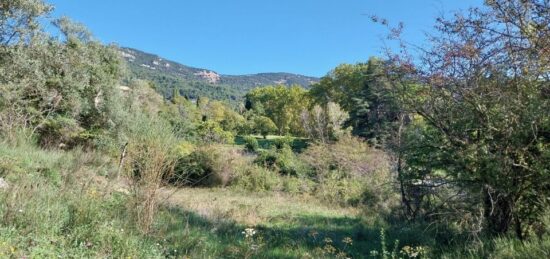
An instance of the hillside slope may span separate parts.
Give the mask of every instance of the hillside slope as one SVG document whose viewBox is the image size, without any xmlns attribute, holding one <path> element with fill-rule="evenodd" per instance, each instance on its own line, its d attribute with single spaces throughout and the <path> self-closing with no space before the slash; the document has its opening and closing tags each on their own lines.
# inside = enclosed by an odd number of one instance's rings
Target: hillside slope
<svg viewBox="0 0 550 259">
<path fill-rule="evenodd" d="M 188 66 L 148 53 L 135 49 L 122 47 L 120 50 L 121 54 L 127 62 L 132 78 L 137 78 L 152 81 L 157 86 L 157 90 L 167 98 L 170 98 L 175 88 L 181 95 L 193 98 L 200 96 L 223 100 L 238 100 L 248 91 L 253 88 L 266 85 L 299 85 L 306 88 L 312 84 L 319 81 L 318 78 L 288 73 L 265 73 L 246 75 L 224 75 L 208 69 L 197 68 Z"/>
</svg>

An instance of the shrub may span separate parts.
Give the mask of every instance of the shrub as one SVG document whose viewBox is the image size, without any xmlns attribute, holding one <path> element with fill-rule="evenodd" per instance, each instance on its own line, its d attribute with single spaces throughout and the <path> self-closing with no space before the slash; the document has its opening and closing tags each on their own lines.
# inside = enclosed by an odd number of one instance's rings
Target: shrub
<svg viewBox="0 0 550 259">
<path fill-rule="evenodd" d="M 374 173 L 378 171 L 385 170 L 389 167 L 388 159 L 383 152 L 369 147 L 362 139 L 349 135 L 343 135 L 338 142 L 330 144 L 320 143 L 312 144 L 301 154 L 300 158 L 308 164 L 314 169 L 316 176 L 320 179 L 332 171 L 337 171 L 347 176 L 355 176 L 359 177 Z"/>
<path fill-rule="evenodd" d="M 236 174 L 236 170 L 246 164 L 245 158 L 235 149 L 212 145 L 214 146 L 198 147 L 189 155 L 180 157 L 177 161 L 174 174 L 170 181 L 173 184 L 177 185 L 200 186 L 226 186 L 232 181 Z"/>
<path fill-rule="evenodd" d="M 78 123 L 77 121 L 71 118 L 63 117 L 56 117 L 51 119 L 46 120 L 43 124 L 39 126 L 36 133 L 37 133 L 39 144 L 43 147 L 54 148 L 69 148 L 74 146 L 78 144 L 82 140 L 81 136 L 85 131 Z"/>
<path fill-rule="evenodd" d="M 359 138 L 348 135 L 343 135 L 339 141 L 330 144 L 324 143 L 316 143 L 309 146 L 300 156 L 303 161 L 312 168 L 311 174 L 318 184 L 315 191 L 316 195 L 322 199 L 332 203 L 352 205 L 357 206 L 361 205 L 380 210 L 388 211 L 396 200 L 395 192 L 392 188 L 391 184 L 392 180 L 387 156 L 383 152 L 371 148 Z"/>
<path fill-rule="evenodd" d="M 268 191 L 275 190 L 279 184 L 279 180 L 276 173 L 272 171 L 262 167 L 255 165 L 249 165 L 242 167 L 239 171 L 238 169 L 238 174 L 232 184 L 235 188 L 250 191 Z"/>
<path fill-rule="evenodd" d="M 282 187 L 282 191 L 292 194 L 297 194 L 310 193 L 314 190 L 315 186 L 314 187 L 315 183 L 307 178 L 301 178 L 289 176 L 283 176 L 282 178 L 281 176 Z"/>
<path fill-rule="evenodd" d="M 286 147 L 291 147 L 292 143 L 293 143 L 293 139 L 289 137 L 284 137 L 282 138 L 278 138 L 274 139 L 272 143 L 274 147 L 278 150 L 280 150 Z"/>
<path fill-rule="evenodd" d="M 334 171 L 324 176 L 321 182 L 315 187 L 315 195 L 321 199 L 327 202 L 335 204 L 346 205 L 357 205 L 360 203 L 361 199 L 366 187 L 366 183 L 362 181 L 348 177 L 341 177 L 342 173 Z"/>
<path fill-rule="evenodd" d="M 157 209 L 157 190 L 161 185 L 163 180 L 173 172 L 174 165 L 176 160 L 174 143 L 177 143 L 168 123 L 164 121 L 150 118 L 143 115 L 138 115 L 134 117 L 135 125 L 129 130 L 130 137 L 127 150 L 128 162 L 126 167 L 132 186 L 132 190 L 134 195 L 137 221 L 144 232 L 149 232 L 152 223 Z"/>
<path fill-rule="evenodd" d="M 279 150 L 273 149 L 266 151 L 260 152 L 259 156 L 253 161 L 257 164 L 276 171 L 283 175 L 299 176 L 303 175 L 307 175 L 309 172 L 309 168 L 306 164 L 299 160 L 288 145 L 284 145 L 282 149 Z"/>
<path fill-rule="evenodd" d="M 244 136 L 245 148 L 248 152 L 255 152 L 259 150 L 259 144 L 256 138 L 252 136 L 246 136 L 245 138 Z"/>
<path fill-rule="evenodd" d="M 208 143 L 212 143 L 227 144 L 233 143 L 235 135 L 229 131 L 225 131 L 217 122 L 211 121 L 205 121 L 198 125 L 197 129 L 197 133 L 201 141 Z"/>
</svg>

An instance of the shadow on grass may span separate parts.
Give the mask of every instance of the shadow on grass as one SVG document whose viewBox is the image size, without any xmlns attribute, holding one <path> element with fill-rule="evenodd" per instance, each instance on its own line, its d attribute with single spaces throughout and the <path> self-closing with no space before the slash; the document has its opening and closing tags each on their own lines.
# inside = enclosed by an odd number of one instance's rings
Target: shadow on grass
<svg viewBox="0 0 550 259">
<path fill-rule="evenodd" d="M 290 144 L 291 147 L 294 152 L 299 153 L 306 149 L 308 145 L 308 140 L 304 138 L 292 138 L 292 142 Z M 265 139 L 256 137 L 257 140 L 260 147 L 260 148 L 265 149 L 270 149 L 274 144 L 277 138 L 283 138 L 282 135 L 281 137 L 271 138 Z M 235 137 L 234 143 L 237 145 L 245 145 L 244 136 L 239 135 Z"/>
<path fill-rule="evenodd" d="M 160 218 L 158 228 L 158 235 L 165 239 L 162 243 L 166 256 L 180 257 L 184 255 L 203 258 L 242 258 L 253 255 L 251 258 L 303 258 L 309 256 L 313 258 L 332 258 L 342 251 L 347 257 L 356 258 L 368 258 L 371 250 L 381 250 L 380 234 L 381 225 L 367 223 L 358 218 L 346 217 L 328 217 L 316 215 L 303 215 L 295 217 L 285 217 L 273 218 L 264 224 L 253 226 L 257 232 L 252 243 L 244 237 L 243 230 L 251 226 L 241 225 L 222 217 L 214 220 L 201 216 L 194 212 L 174 207 L 163 209 Z M 397 239 L 401 240 L 396 250 L 405 245 L 434 245 L 429 239 L 425 239 L 418 234 L 426 235 L 415 228 L 395 225 L 385 228 L 387 249 L 391 251 Z M 351 245 L 344 241 L 348 236 L 352 241 Z M 261 244 L 255 252 L 251 246 Z"/>
</svg>

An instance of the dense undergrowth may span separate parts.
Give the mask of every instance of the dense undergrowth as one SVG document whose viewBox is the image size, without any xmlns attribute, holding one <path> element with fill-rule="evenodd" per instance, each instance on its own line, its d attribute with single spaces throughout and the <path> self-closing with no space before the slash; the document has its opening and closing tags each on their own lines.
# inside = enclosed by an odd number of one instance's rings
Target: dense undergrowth
<svg viewBox="0 0 550 259">
<path fill-rule="evenodd" d="M 144 234 L 132 219 L 135 208 L 129 206 L 132 197 L 126 184 L 112 180 L 117 168 L 110 159 L 96 152 L 43 150 L 29 143 L 11 144 L 2 143 L 0 147 L 0 174 L 9 184 L 8 188 L 0 190 L 0 214 L 1 218 L 0 255 L 11 257 L 89 257 L 142 258 L 166 257 L 233 258 L 324 258 L 345 257 L 358 258 L 390 256 L 405 258 L 418 253 L 418 257 L 475 258 L 547 258 L 550 247 L 550 237 L 522 242 L 506 237 L 489 240 L 465 240 L 451 229 L 442 229 L 425 223 L 401 221 L 370 206 L 331 205 L 312 194 L 288 192 L 270 183 L 262 183 L 272 187 L 260 193 L 246 191 L 246 184 L 238 183 L 236 188 L 165 189 L 160 210 L 149 233 Z M 247 237 L 246 228 L 254 229 L 255 234 Z"/>
</svg>

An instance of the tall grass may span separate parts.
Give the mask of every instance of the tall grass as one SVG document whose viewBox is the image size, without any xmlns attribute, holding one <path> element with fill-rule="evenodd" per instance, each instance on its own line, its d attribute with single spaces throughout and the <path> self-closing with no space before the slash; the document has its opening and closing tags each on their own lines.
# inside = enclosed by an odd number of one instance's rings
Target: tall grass
<svg viewBox="0 0 550 259">
<path fill-rule="evenodd" d="M 176 160 L 175 144 L 177 143 L 176 139 L 169 125 L 163 121 L 155 119 L 142 115 L 137 115 L 130 130 L 130 135 L 128 143 L 127 175 L 131 182 L 132 191 L 134 198 L 134 202 L 135 216 L 138 223 L 144 233 L 148 233 L 151 229 L 157 209 L 157 191 L 160 187 L 164 179 L 168 179 L 170 174 L 172 174 Z"/>
<path fill-rule="evenodd" d="M 16 145 L 0 143 L 0 176 L 6 179 L 10 186 L 6 189 L 0 189 L 0 258 L 43 258 L 66 257 L 70 258 L 103 257 L 120 258 L 124 257 L 149 258 L 159 257 L 160 253 L 155 245 L 137 231 L 133 222 L 127 220 L 129 213 L 126 208 L 127 199 L 125 195 L 114 191 L 101 174 L 107 175 L 113 171 L 113 166 L 108 159 L 99 154 L 75 150 L 71 152 L 39 149 L 31 142 L 20 142 Z"/>
</svg>

